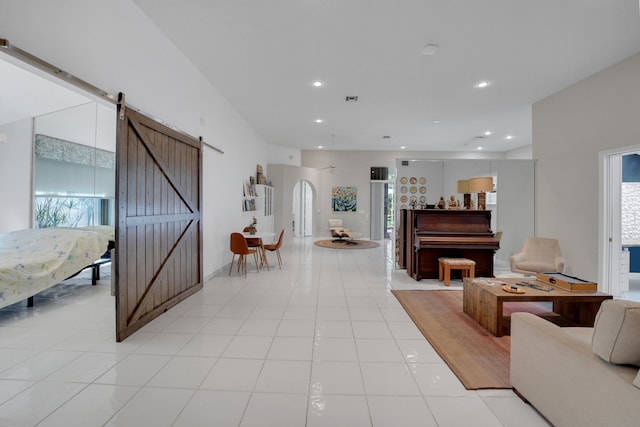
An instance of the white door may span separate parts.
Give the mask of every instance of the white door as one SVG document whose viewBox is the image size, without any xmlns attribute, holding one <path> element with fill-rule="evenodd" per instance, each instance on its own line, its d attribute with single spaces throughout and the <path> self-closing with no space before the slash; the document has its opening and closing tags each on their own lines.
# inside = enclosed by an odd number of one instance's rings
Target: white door
<svg viewBox="0 0 640 427">
<path fill-rule="evenodd" d="M 600 153 L 600 196 L 599 200 L 600 212 L 599 237 L 599 291 L 610 293 L 617 297 L 628 291 L 628 264 L 623 262 L 628 253 L 623 253 L 622 218 L 622 159 L 623 155 L 638 153 L 640 150 L 640 146 L 634 146 Z"/>
<path fill-rule="evenodd" d="M 307 180 L 300 180 L 295 186 L 293 192 L 293 221 L 292 225 L 293 231 L 293 236 L 300 237 L 312 236 L 313 231 L 313 188 Z"/>
</svg>

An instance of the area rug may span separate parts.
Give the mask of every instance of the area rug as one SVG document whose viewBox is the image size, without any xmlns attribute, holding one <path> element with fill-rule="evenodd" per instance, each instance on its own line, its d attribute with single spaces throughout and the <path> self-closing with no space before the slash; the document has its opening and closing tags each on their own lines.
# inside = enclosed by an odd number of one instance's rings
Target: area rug
<svg viewBox="0 0 640 427">
<path fill-rule="evenodd" d="M 510 336 L 495 337 L 462 311 L 462 291 L 436 290 L 394 290 L 393 293 L 425 337 L 467 389 L 496 389 L 511 388 L 509 377 L 510 361 Z M 538 303 L 518 303 L 518 310 L 505 304 L 505 315 L 510 311 L 528 311 L 537 314 L 542 314 L 549 310 L 547 305 Z"/>
<path fill-rule="evenodd" d="M 315 245 L 320 247 L 336 249 L 367 249 L 379 247 L 379 243 L 373 241 L 365 240 L 360 240 L 346 241 L 334 242 L 331 240 L 321 240 L 313 242 Z"/>
</svg>

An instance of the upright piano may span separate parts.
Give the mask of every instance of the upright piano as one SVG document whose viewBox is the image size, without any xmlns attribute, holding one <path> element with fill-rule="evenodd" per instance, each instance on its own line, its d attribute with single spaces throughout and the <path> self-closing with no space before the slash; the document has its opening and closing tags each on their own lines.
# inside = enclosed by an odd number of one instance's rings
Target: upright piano
<svg viewBox="0 0 640 427">
<path fill-rule="evenodd" d="M 426 210 L 407 210 L 400 215 L 404 220 L 400 231 L 401 243 L 404 247 L 401 265 L 406 265 L 407 273 L 417 280 L 424 278 L 438 278 L 438 257 L 467 258 L 476 261 L 475 272 L 476 277 L 493 277 L 493 264 L 495 251 L 499 249 L 499 243 L 491 229 L 491 211 L 483 210 L 449 210 L 430 209 Z"/>
</svg>

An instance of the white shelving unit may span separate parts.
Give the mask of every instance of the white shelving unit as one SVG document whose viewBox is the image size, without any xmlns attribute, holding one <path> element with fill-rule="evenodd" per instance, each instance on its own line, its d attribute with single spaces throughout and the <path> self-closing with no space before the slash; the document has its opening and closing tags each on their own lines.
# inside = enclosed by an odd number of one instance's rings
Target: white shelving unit
<svg viewBox="0 0 640 427">
<path fill-rule="evenodd" d="M 257 210 L 256 204 L 257 194 L 256 189 L 256 185 L 251 183 L 250 181 L 245 181 L 243 185 L 243 191 L 242 208 L 243 212 L 253 212 Z"/>
<path fill-rule="evenodd" d="M 257 221 L 257 228 L 259 231 L 270 232 L 274 232 L 274 220 L 273 211 L 274 191 L 273 187 L 260 184 L 251 184 L 247 181 L 244 186 L 243 207 L 243 215 L 246 219 L 247 226 L 250 223 L 252 218 L 255 217 Z"/>
</svg>

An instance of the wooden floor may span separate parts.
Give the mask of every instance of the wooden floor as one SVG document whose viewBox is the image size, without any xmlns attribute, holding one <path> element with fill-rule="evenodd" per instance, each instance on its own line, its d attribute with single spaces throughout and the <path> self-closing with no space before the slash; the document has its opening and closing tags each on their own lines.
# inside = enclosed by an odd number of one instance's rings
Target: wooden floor
<svg viewBox="0 0 640 427">
<path fill-rule="evenodd" d="M 437 290 L 433 291 L 401 291 L 393 290 L 394 294 L 425 337 L 461 381 L 467 389 L 511 388 L 509 378 L 510 336 L 495 337 L 488 332 L 462 311 L 462 291 Z M 527 305 L 518 304 L 517 311 L 530 311 L 540 314 L 549 310 L 545 304 L 535 303 L 526 303 Z M 511 310 L 505 306 L 505 312 L 508 316 Z"/>
</svg>

